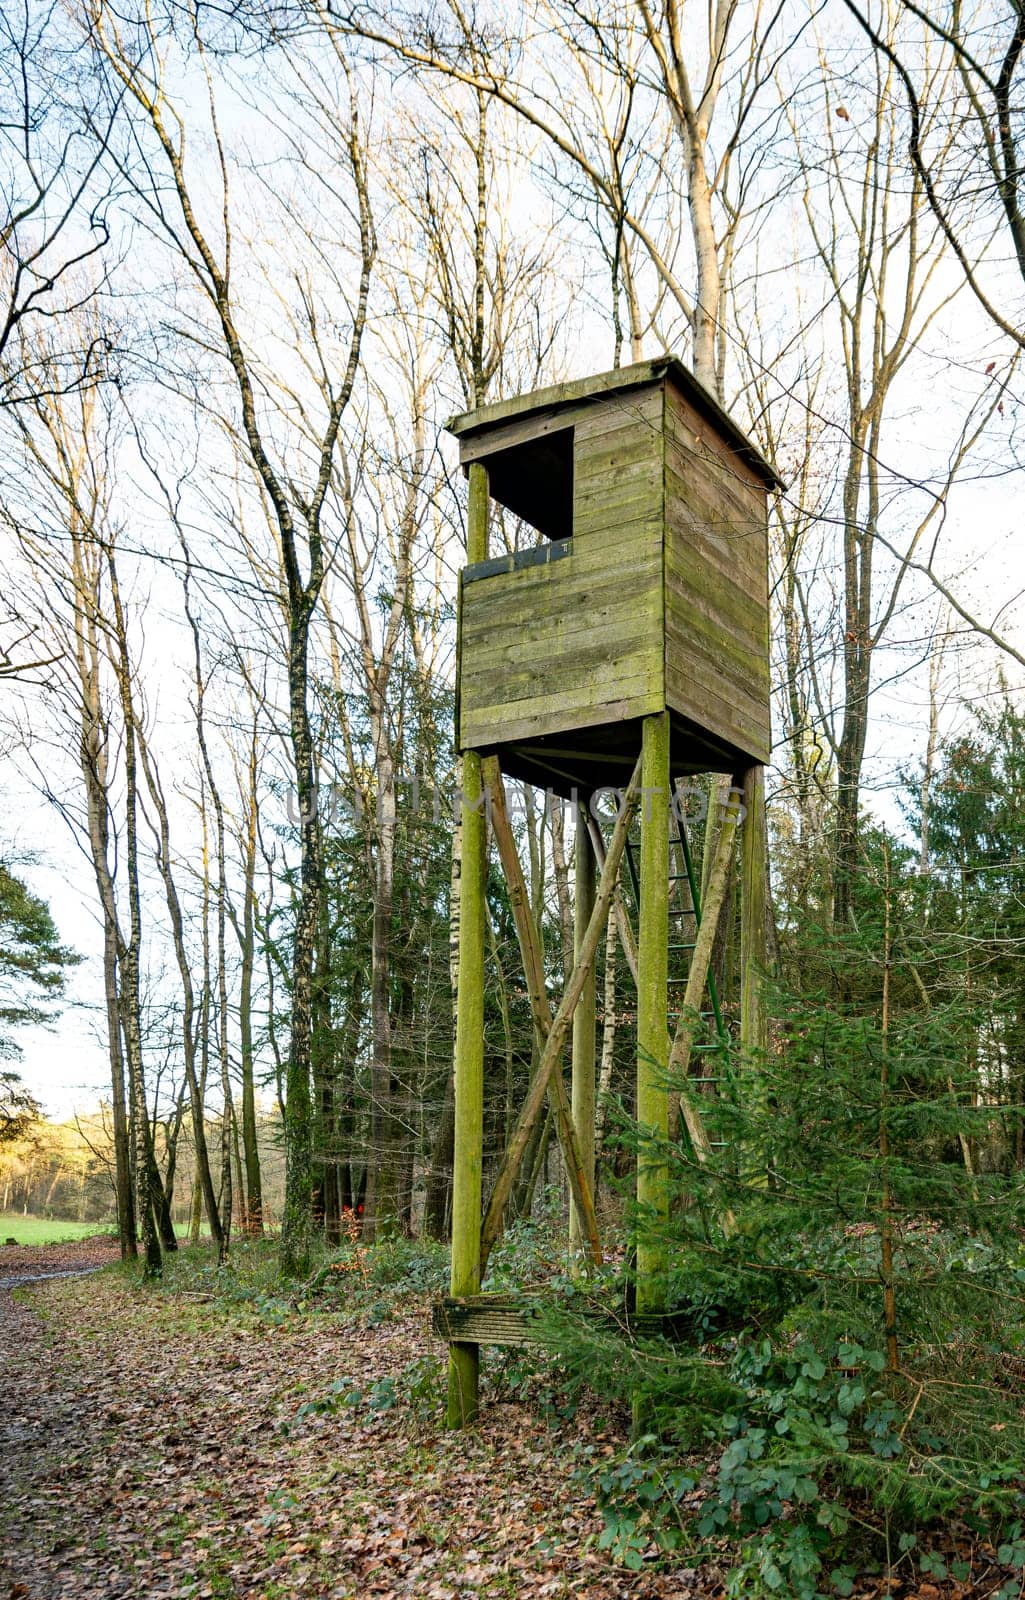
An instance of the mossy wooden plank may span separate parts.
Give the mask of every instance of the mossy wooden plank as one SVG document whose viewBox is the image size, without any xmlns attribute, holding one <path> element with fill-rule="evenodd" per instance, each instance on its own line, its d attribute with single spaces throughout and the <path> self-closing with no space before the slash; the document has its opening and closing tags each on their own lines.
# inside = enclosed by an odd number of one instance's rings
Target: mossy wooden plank
<svg viewBox="0 0 1025 1600">
<path fill-rule="evenodd" d="M 648 419 L 631 419 L 583 436 L 580 429 L 575 430 L 574 472 L 576 477 L 627 468 L 640 470 L 661 459 L 661 439 L 656 427 Z"/>
<path fill-rule="evenodd" d="M 558 732 L 561 726 L 570 729 L 592 725 L 603 720 L 621 720 L 625 716 L 639 714 L 631 708 L 638 701 L 660 700 L 663 695 L 662 672 L 635 668 L 627 674 L 629 658 L 610 662 L 604 681 L 595 677 L 568 687 L 560 698 L 545 686 L 539 694 L 530 692 L 537 684 L 525 676 L 520 680 L 512 679 L 506 687 L 495 683 L 492 693 L 478 704 L 464 697 L 462 708 L 462 733 L 465 740 L 472 729 L 476 735 L 470 747 L 482 747 L 481 738 L 493 717 L 491 743 L 511 736 L 508 732 L 509 723 L 529 720 L 533 734 L 541 731 Z"/>
<path fill-rule="evenodd" d="M 591 408 L 597 413 L 629 402 L 648 388 L 657 391 L 667 389 L 681 415 L 694 417 L 708 430 L 711 441 L 740 459 L 754 478 L 768 489 L 780 481 L 736 423 L 714 398 L 678 360 L 668 355 L 593 376 L 536 390 L 453 417 L 446 426 L 463 442 L 516 420 L 526 421 L 546 412 L 562 413 L 577 406 Z"/>
<path fill-rule="evenodd" d="M 666 440 L 667 497 L 679 496 L 696 508 L 699 518 L 713 526 L 718 522 L 727 528 L 756 532 L 765 538 L 766 512 L 764 502 L 760 505 L 753 503 L 749 493 L 731 477 L 717 475 L 708 462 L 696 460 L 680 450 L 671 440 Z"/>
<path fill-rule="evenodd" d="M 466 1299 L 445 1298 L 432 1306 L 432 1329 L 437 1336 L 448 1341 L 513 1346 L 531 1343 L 544 1343 L 548 1338 L 541 1304 L 509 1295 L 484 1294 Z M 657 1337 L 671 1332 L 674 1318 L 659 1314 L 625 1313 L 622 1308 L 591 1303 L 574 1306 L 574 1315 L 619 1331 L 643 1337 Z"/>
<path fill-rule="evenodd" d="M 767 760 L 770 733 L 769 679 L 767 659 L 755 650 L 742 650 L 734 640 L 692 608 L 678 607 L 673 592 L 667 594 L 666 633 L 666 689 L 668 705 L 679 714 L 711 730 L 754 760 Z"/>
<path fill-rule="evenodd" d="M 648 557 L 642 562 L 623 563 L 608 573 L 578 572 L 566 575 L 566 582 L 497 585 L 493 578 L 462 594 L 462 643 L 476 656 L 534 634 L 547 627 L 585 633 L 589 623 L 593 634 L 599 634 L 606 623 L 618 618 L 623 627 L 632 624 L 638 638 L 656 632 L 660 617 L 660 562 Z"/>
<path fill-rule="evenodd" d="M 673 654 L 668 654 L 667 687 L 668 704 L 682 715 L 718 734 L 725 735 L 744 752 L 748 754 L 753 740 L 756 747 L 761 747 L 768 727 L 768 717 L 763 700 L 740 682 L 738 675 L 725 670 L 720 659 L 695 647 L 687 651 L 686 672 L 673 670 Z M 742 731 L 748 736 L 743 739 L 735 737 Z M 682 659 L 682 649 L 678 647 L 676 654 Z"/>
<path fill-rule="evenodd" d="M 760 694 L 768 691 L 768 669 L 760 629 L 747 631 L 732 621 L 725 609 L 717 610 L 687 588 L 667 584 L 666 628 L 678 650 L 686 651 L 692 639 L 700 650 L 722 662 L 724 672 L 737 684 Z"/>
<path fill-rule="evenodd" d="M 661 691 L 661 671 L 654 671 L 625 652 L 617 657 L 595 651 L 580 663 L 580 681 L 566 686 L 561 696 L 554 694 L 548 682 L 532 668 L 519 668 L 501 672 L 473 686 L 473 694 L 464 696 L 462 704 L 463 728 L 471 724 L 475 714 L 499 713 L 521 715 L 535 712 L 557 720 L 563 707 L 569 725 L 573 725 L 573 712 L 594 705 L 597 709 L 630 694 Z M 480 702 L 474 698 L 479 691 Z"/>
<path fill-rule="evenodd" d="M 444 1300 L 434 1305 L 432 1318 L 434 1333 L 450 1342 L 466 1342 L 477 1345 L 517 1346 L 533 1342 L 542 1342 L 543 1334 L 540 1317 L 537 1312 L 512 1300 L 486 1299 L 482 1296 L 479 1301 Z"/>
<path fill-rule="evenodd" d="M 756 507 L 764 501 L 767 484 L 762 464 L 755 466 L 749 441 L 740 447 L 735 435 L 728 436 L 707 417 L 702 415 L 674 385 L 667 385 L 664 430 L 667 441 L 681 443 L 696 459 L 706 461 L 720 476 L 727 475 L 749 496 L 751 504 Z"/>
<path fill-rule="evenodd" d="M 762 752 L 767 750 L 769 740 L 766 721 L 760 706 L 724 691 L 695 670 L 686 680 L 669 678 L 667 685 L 667 700 L 670 710 L 706 731 L 724 752 L 745 759 L 763 759 Z M 691 770 L 702 770 L 696 763 Z"/>
<path fill-rule="evenodd" d="M 540 389 L 455 416 L 446 424 L 448 430 L 459 437 L 555 408 L 563 409 L 583 403 L 592 404 L 621 398 L 624 392 L 660 382 L 672 358 L 659 358 L 582 379 Z"/>
<path fill-rule="evenodd" d="M 667 540 L 665 556 L 667 595 L 680 596 L 681 603 L 692 604 L 707 615 L 722 616 L 724 626 L 739 637 L 752 642 L 763 656 L 767 655 L 768 633 L 768 608 L 763 598 L 751 594 L 725 577 L 714 562 L 705 559 L 703 550 L 684 550 L 678 540 Z"/>
<path fill-rule="evenodd" d="M 575 548 L 572 556 L 549 566 L 531 567 L 496 575 L 469 585 L 463 590 L 461 624 L 467 638 L 473 638 L 476 629 L 511 627 L 530 620 L 556 616 L 601 605 L 605 597 L 615 596 L 623 606 L 655 614 L 662 609 L 657 591 L 661 581 L 661 546 L 654 541 L 640 549 L 622 550 L 612 562 L 588 561 L 584 552 Z"/>
<path fill-rule="evenodd" d="M 485 461 L 494 454 L 550 437 L 554 433 L 575 428 L 586 414 L 585 407 L 566 407 L 561 410 L 544 409 L 525 418 L 513 418 L 484 432 L 460 439 L 460 461 L 465 467 L 475 461 Z"/>
<path fill-rule="evenodd" d="M 764 530 L 727 519 L 719 505 L 702 498 L 700 487 L 693 483 L 683 485 L 675 473 L 668 472 L 668 495 L 666 517 L 666 542 L 672 564 L 682 571 L 696 562 L 705 562 L 724 584 L 739 589 L 757 602 L 765 605 L 767 597 L 767 547 Z"/>
<path fill-rule="evenodd" d="M 658 649 L 646 650 L 638 639 L 638 618 L 631 608 L 619 614 L 613 606 L 596 607 L 593 621 L 582 616 L 526 623 L 506 637 L 486 655 L 486 664 L 473 674 L 482 694 L 486 684 L 523 670 L 531 671 L 535 677 L 550 677 L 558 660 L 562 669 L 577 673 L 590 669 L 592 663 L 600 664 L 603 658 L 619 661 L 627 657 L 650 655 L 655 666 L 658 660 Z M 538 657 L 542 652 L 545 660 L 539 664 Z"/>
<path fill-rule="evenodd" d="M 534 702 L 524 701 L 489 708 L 477 719 L 464 715 L 459 735 L 465 747 L 486 750 L 498 748 L 507 743 L 521 742 L 557 734 L 563 734 L 635 720 L 661 708 L 664 703 L 664 693 L 660 682 L 656 689 L 640 681 L 621 685 L 621 698 L 597 702 L 593 698 L 584 702 L 570 703 L 561 711 L 548 697 Z"/>
</svg>

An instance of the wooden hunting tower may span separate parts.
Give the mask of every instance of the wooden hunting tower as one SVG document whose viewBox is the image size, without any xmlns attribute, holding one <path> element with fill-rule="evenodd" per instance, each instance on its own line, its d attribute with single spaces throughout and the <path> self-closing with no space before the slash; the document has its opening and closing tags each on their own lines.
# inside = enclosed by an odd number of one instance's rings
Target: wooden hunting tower
<svg viewBox="0 0 1025 1600">
<path fill-rule="evenodd" d="M 500 1322 L 483 1320 L 480 1279 L 527 1136 L 547 1093 L 570 1175 L 575 1241 L 601 1260 L 594 1210 L 595 953 L 611 904 L 634 810 L 640 823 L 636 939 L 628 926 L 620 934 L 637 981 L 637 1117 L 643 1141 L 636 1188 L 642 1205 L 667 1208 L 664 1166 L 642 1154 L 646 1129 L 655 1152 L 672 1127 L 665 1064 L 686 1074 L 719 911 L 725 898 L 732 844 L 741 816 L 741 1044 L 759 1048 L 763 1027 L 758 993 L 765 911 L 764 767 L 770 748 L 767 495 L 779 480 L 740 430 L 680 361 L 666 357 L 484 407 L 451 420 L 470 487 L 466 566 L 460 575 L 456 737 L 462 760 L 462 853 L 455 1063 L 456 1120 L 451 1294 L 437 1324 L 450 1341 L 449 1420 L 456 1426 L 475 1412 L 479 1341 L 507 1342 Z M 482 1223 L 483 1019 L 487 795 L 494 837 L 509 884 L 541 1058 Z M 504 800 L 503 772 L 578 801 L 574 970 L 554 1016 Z M 672 787 L 679 778 L 708 771 L 730 775 L 734 797 L 706 859 L 705 920 L 696 896 L 689 905 L 696 938 L 674 948 L 692 951 L 687 979 L 669 977 L 671 854 Z M 496 502 L 540 532 L 541 542 L 506 555 L 489 555 L 489 503 Z M 638 1243 L 637 1307 L 654 1315 L 663 1304 L 664 1265 L 659 1246 Z M 595 791 L 610 787 L 627 796 L 608 845 L 585 806 Z M 698 1160 L 713 1155 L 698 1112 L 683 1094 L 683 1116 Z M 674 1037 L 669 1036 L 671 982 L 687 982 Z M 572 1031 L 572 1106 L 563 1081 L 562 1050 Z"/>
<path fill-rule="evenodd" d="M 457 686 L 458 748 L 498 753 L 504 771 L 564 794 L 574 787 L 584 794 L 631 771 L 639 750 L 641 718 L 669 711 L 671 775 L 735 769 L 768 760 L 770 742 L 766 493 L 776 476 L 716 402 L 679 362 L 669 357 L 526 395 L 457 417 L 448 426 L 459 440 L 461 464 L 486 467 L 490 497 L 543 534 L 541 545 L 468 565 L 462 573 Z"/>
</svg>

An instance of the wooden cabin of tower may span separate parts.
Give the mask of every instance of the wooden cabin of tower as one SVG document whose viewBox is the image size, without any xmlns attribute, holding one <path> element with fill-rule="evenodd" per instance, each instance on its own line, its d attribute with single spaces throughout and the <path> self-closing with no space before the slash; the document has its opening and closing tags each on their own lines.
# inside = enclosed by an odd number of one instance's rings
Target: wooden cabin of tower
<svg viewBox="0 0 1025 1600">
<path fill-rule="evenodd" d="M 670 713 L 672 775 L 725 771 L 767 761 L 770 743 L 766 494 L 776 477 L 724 411 L 678 361 L 667 357 L 489 406 L 452 420 L 463 467 L 480 462 L 487 470 L 489 496 L 544 535 L 538 547 L 472 564 L 462 572 L 457 682 L 458 748 L 498 754 L 504 771 L 565 795 L 574 787 L 584 794 L 629 772 L 638 753 L 640 719 L 666 709 Z"/>
<path fill-rule="evenodd" d="M 671 1040 L 668 967 L 672 789 L 677 780 L 699 773 L 727 773 L 743 802 L 725 813 L 709 881 L 707 928 L 693 948 L 687 991 L 703 984 L 734 838 L 740 838 L 741 1045 L 757 1050 L 763 1026 L 758 991 L 765 909 L 764 769 L 770 746 L 767 496 L 777 476 L 716 401 L 675 358 L 666 357 L 480 408 L 450 422 L 469 481 L 468 563 L 460 575 L 456 731 L 462 766 L 462 851 L 455 1056 L 455 1115 L 451 1296 L 437 1310 L 436 1325 L 450 1346 L 449 1419 L 458 1426 L 477 1410 L 478 1343 L 509 1341 L 480 1303 L 481 1269 L 501 1223 L 505 1178 L 520 1158 L 516 1139 L 546 1092 L 567 1163 L 577 1240 L 586 1221 L 594 1260 L 601 1260 L 594 1205 L 595 952 L 635 807 L 640 834 L 634 967 L 637 983 L 638 1200 L 669 1215 L 657 1153 L 671 1128 L 665 1069 L 682 1061 L 681 1024 Z M 516 921 L 540 1059 L 482 1220 L 483 1037 L 486 851 L 485 791 L 498 803 L 491 820 L 515 915 L 528 897 L 504 805 L 503 773 L 577 801 L 574 970 L 553 1014 L 536 933 L 524 912 Z M 664 1308 L 662 1247 L 637 1243 L 637 1309 L 655 1314 Z M 531 547 L 497 554 L 488 536 L 491 504 L 498 504 L 542 535 Z M 589 798 L 607 787 L 627 794 L 606 848 L 586 814 Z M 572 1104 L 563 1081 L 563 1047 L 572 1027 Z M 677 1013 L 683 1020 L 696 1009 L 686 1000 Z M 702 1129 L 687 1119 L 692 1145 Z"/>
</svg>

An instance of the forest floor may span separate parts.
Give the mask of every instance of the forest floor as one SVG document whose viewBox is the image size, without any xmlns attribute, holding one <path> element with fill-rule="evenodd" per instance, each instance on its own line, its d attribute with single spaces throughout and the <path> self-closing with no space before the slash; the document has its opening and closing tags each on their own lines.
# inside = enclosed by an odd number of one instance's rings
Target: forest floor
<svg viewBox="0 0 1025 1600">
<path fill-rule="evenodd" d="M 486 1405 L 476 1426 L 454 1435 L 441 1425 L 445 1351 L 430 1331 L 431 1267 L 397 1274 L 389 1292 L 364 1277 L 334 1278 L 319 1299 L 287 1299 L 272 1278 L 272 1251 L 254 1249 L 249 1277 L 242 1244 L 226 1286 L 204 1246 L 170 1257 L 162 1286 L 149 1290 L 117 1263 L 112 1240 L 92 1239 L 48 1247 L 0 1247 L 0 1600 L 357 1600 L 570 1600 L 722 1600 L 727 1575 L 713 1565 L 649 1564 L 640 1572 L 625 1571 L 597 1544 L 603 1521 L 581 1480 L 582 1463 L 616 1456 L 626 1441 L 626 1419 L 599 1407 L 566 1417 L 544 1399 L 544 1373 L 519 1353 L 491 1353 Z M 855 1599 L 941 1600 L 995 1593 L 998 1586 L 936 1584 L 867 1577 L 854 1586 Z"/>
<path fill-rule="evenodd" d="M 431 1333 L 428 1295 L 378 1320 L 329 1312 L 277 1314 L 274 1304 L 226 1306 L 199 1291 L 149 1291 L 118 1269 L 0 1291 L 0 1592 L 4 1600 L 145 1600 L 176 1597 L 282 1600 L 286 1597 L 416 1596 L 416 1600 L 453 1600 L 587 1596 L 591 1600 L 683 1600 L 722 1593 L 718 1573 L 685 1569 L 651 1575 L 626 1573 L 595 1547 L 601 1519 L 573 1476 L 585 1438 L 612 1452 L 613 1435 L 591 1439 L 594 1423 L 582 1418 L 554 1426 L 521 1400 L 494 1401 L 479 1425 L 458 1435 L 444 1432 L 437 1404 L 443 1349 Z M 109 1242 L 88 1241 L 47 1250 L 0 1249 L 0 1279 L 72 1271 L 111 1259 Z"/>
</svg>

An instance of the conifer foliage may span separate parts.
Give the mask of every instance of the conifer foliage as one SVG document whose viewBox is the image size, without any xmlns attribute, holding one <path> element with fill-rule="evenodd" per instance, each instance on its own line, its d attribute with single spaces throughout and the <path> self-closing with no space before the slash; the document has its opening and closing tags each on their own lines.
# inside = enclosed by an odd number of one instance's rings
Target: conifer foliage
<svg viewBox="0 0 1025 1600">
<path fill-rule="evenodd" d="M 732 1062 L 728 1085 L 713 1111 L 719 1159 L 705 1166 L 681 1143 L 666 1147 L 677 1196 L 664 1241 L 669 1260 L 667 1337 L 628 1345 L 571 1316 L 558 1317 L 559 1341 L 572 1372 L 610 1374 L 642 1425 L 628 1456 L 597 1474 L 608 1543 L 636 1565 L 649 1548 L 731 1544 L 732 1593 L 849 1594 L 856 1573 L 914 1559 L 925 1573 L 946 1570 L 950 1529 L 961 1525 L 1017 1561 L 1025 1440 L 1020 1401 L 1022 1312 L 1025 1305 L 1025 1200 L 1019 1166 L 1021 1111 L 1008 1054 L 1018 1015 L 1009 996 L 999 1048 L 993 1044 L 992 995 L 966 977 L 957 927 L 930 945 L 927 904 L 944 880 L 882 833 L 865 831 L 863 865 L 848 931 L 796 931 L 795 966 L 816 982 L 775 991 L 773 1040 L 764 1059 Z M 981 822 L 971 849 L 985 855 L 995 840 Z M 930 1550 L 937 1529 L 947 1532 L 946 1557 Z M 653 1220 L 637 1214 L 634 1228 L 642 1235 Z M 983 893 L 999 892 L 992 874 Z"/>
</svg>

